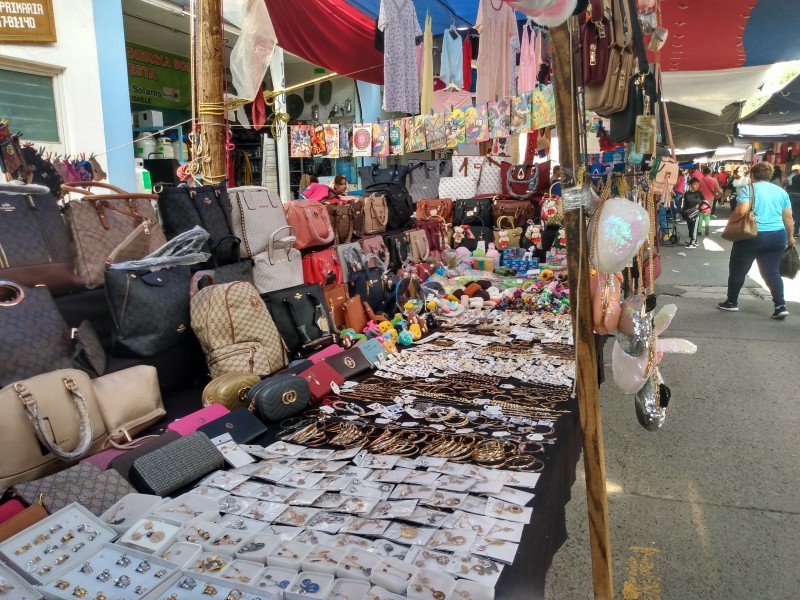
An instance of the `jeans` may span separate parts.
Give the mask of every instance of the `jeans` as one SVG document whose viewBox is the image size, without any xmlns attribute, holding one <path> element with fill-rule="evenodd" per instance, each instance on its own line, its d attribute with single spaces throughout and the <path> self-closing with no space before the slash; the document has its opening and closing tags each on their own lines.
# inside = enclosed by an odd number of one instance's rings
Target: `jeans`
<svg viewBox="0 0 800 600">
<path fill-rule="evenodd" d="M 794 193 L 790 193 L 789 195 L 791 203 L 793 219 L 794 219 L 794 236 L 797 237 L 800 233 L 800 194 Z"/>
<path fill-rule="evenodd" d="M 674 204 L 671 210 L 672 210 L 673 218 L 677 218 L 677 216 L 681 213 L 682 209 L 682 204 L 684 193 L 677 193 L 674 199 Z"/>
<path fill-rule="evenodd" d="M 658 223 L 661 237 L 662 236 L 668 233 L 669 229 L 667 221 L 667 211 L 666 207 L 662 206 L 658 208 Z"/>
<path fill-rule="evenodd" d="M 773 302 L 776 307 L 784 305 L 784 287 L 779 268 L 780 261 L 787 244 L 785 229 L 776 231 L 759 232 L 755 238 L 734 242 L 730 256 L 727 300 L 736 305 L 740 290 L 743 286 L 747 275 L 754 261 L 757 261 L 760 273 L 767 285 L 772 296 Z"/>
</svg>

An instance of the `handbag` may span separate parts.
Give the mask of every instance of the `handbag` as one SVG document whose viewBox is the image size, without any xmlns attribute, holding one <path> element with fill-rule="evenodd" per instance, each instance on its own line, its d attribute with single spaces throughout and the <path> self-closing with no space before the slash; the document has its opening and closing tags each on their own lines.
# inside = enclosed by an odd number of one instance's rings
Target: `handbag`
<svg viewBox="0 0 800 600">
<path fill-rule="evenodd" d="M 385 264 L 389 258 L 389 252 L 387 249 L 386 243 L 383 237 L 379 235 L 375 235 L 361 240 L 360 245 L 361 250 L 364 257 L 364 261 L 371 267 L 381 264 Z M 351 278 L 352 276 L 352 268 L 351 270 Z"/>
<path fill-rule="evenodd" d="M 4 513 L 4 518 L 0 524 L 0 543 L 3 542 L 44 519 L 49 515 L 44 505 L 44 493 L 37 496 L 36 501 L 29 506 L 25 507 L 20 500 L 12 499 L 2 505 L 2 509 L 10 508 L 12 506 L 21 510 L 9 517 Z"/>
<path fill-rule="evenodd" d="M 502 188 L 501 183 L 501 164 L 492 157 L 488 156 L 453 156 L 453 166 L 454 176 L 473 177 L 477 176 L 476 187 L 476 195 L 496 195 L 500 193 Z"/>
<path fill-rule="evenodd" d="M 123 497 L 135 491 L 128 482 L 114 470 L 103 471 L 88 463 L 82 463 L 41 479 L 15 485 L 14 493 L 30 504 L 34 504 L 41 496 L 45 509 L 52 514 L 73 503 L 78 503 L 96 516 L 100 516 Z"/>
<path fill-rule="evenodd" d="M 372 369 L 372 365 L 361 351 L 357 347 L 353 347 L 334 356 L 328 357 L 325 361 L 330 367 L 342 376 L 345 380 L 354 378 Z"/>
<path fill-rule="evenodd" d="M 437 196 L 440 177 L 451 177 L 453 173 L 452 162 L 442 159 L 438 160 L 429 160 L 409 161 L 408 166 L 408 191 L 415 203 L 419 203 L 420 200 Z"/>
<path fill-rule="evenodd" d="M 452 223 L 454 210 L 453 201 L 448 198 L 423 198 L 417 204 L 416 211 L 417 221 L 424 219 L 432 219 L 441 218 L 447 223 Z"/>
<path fill-rule="evenodd" d="M 0 182 L 0 238 L 2 242 L 2 258 L 0 262 L 0 278 L 14 281 L 25 286 L 46 285 L 54 295 L 83 289 L 84 283 L 74 272 L 75 260 L 69 235 L 69 230 L 63 219 L 58 202 L 46 187 L 37 185 L 20 185 Z"/>
<path fill-rule="evenodd" d="M 317 403 L 327 396 L 333 394 L 333 386 L 341 386 L 344 382 L 344 378 L 337 372 L 326 362 L 322 361 L 305 370 L 298 374 L 298 377 L 304 378 L 308 383 L 312 403 Z"/>
<path fill-rule="evenodd" d="M 151 437 L 139 445 L 126 451 L 122 454 L 117 456 L 111 460 L 109 467 L 119 473 L 126 481 L 131 482 L 131 470 L 135 461 L 140 457 L 145 455 L 174 441 L 179 439 L 183 436 L 175 431 L 169 429 L 160 435 Z M 220 404 L 219 408 L 224 408 Z"/>
<path fill-rule="evenodd" d="M 488 244 L 493 241 L 493 232 L 492 228 L 488 227 L 472 225 L 466 226 L 455 226 L 451 242 L 451 248 L 465 247 L 471 252 L 477 249 L 479 242 L 484 241 L 484 248 L 488 248 Z M 459 233 L 459 229 L 464 230 Z"/>
<path fill-rule="evenodd" d="M 386 231 L 389 215 L 387 202 L 385 196 L 373 193 L 363 199 L 363 227 L 360 234 L 361 236 L 379 234 Z"/>
<path fill-rule="evenodd" d="M 387 270 L 394 271 L 398 269 L 409 260 L 409 248 L 407 239 L 405 233 L 392 233 L 383 236 L 384 245 L 387 249 L 387 253 L 388 257 L 385 266 Z M 370 266 L 378 266 L 377 259 L 370 259 Z"/>
<path fill-rule="evenodd" d="M 263 422 L 272 422 L 279 421 L 303 412 L 309 406 L 310 396 L 309 382 L 305 378 L 290 374 L 282 374 L 264 380 L 252 388 L 248 393 L 249 409 Z"/>
<path fill-rule="evenodd" d="M 528 220 L 532 218 L 534 212 L 533 207 L 530 201 L 499 197 L 495 197 L 492 201 L 492 222 L 497 224 L 500 217 L 508 217 L 512 220 L 513 227 L 522 227 Z"/>
<path fill-rule="evenodd" d="M 343 329 L 345 326 L 344 302 L 348 299 L 348 286 L 344 283 L 336 283 L 338 284 L 327 285 L 322 288 L 325 300 L 326 306 L 335 328 L 339 330 Z"/>
<path fill-rule="evenodd" d="M 461 199 L 454 202 L 454 209 L 453 224 L 462 225 L 484 224 L 492 222 L 492 198 L 469 198 L 467 199 Z"/>
<path fill-rule="evenodd" d="M 594 331 L 599 335 L 606 335 L 616 331 L 621 314 L 620 296 L 623 279 L 622 273 L 608 274 L 593 269 L 590 282 L 591 288 L 591 302 Z"/>
<path fill-rule="evenodd" d="M 248 390 L 262 379 L 257 374 L 235 371 L 226 373 L 215 378 L 205 386 L 201 396 L 202 406 L 208 406 L 212 404 L 221 404 L 230 411 L 246 406 L 246 395 Z"/>
<path fill-rule="evenodd" d="M 75 267 L 77 274 L 90 290 L 103 285 L 106 262 L 114 249 L 121 243 L 142 223 L 147 223 L 147 227 L 143 230 L 149 238 L 148 253 L 156 250 L 167 242 L 150 201 L 157 197 L 151 194 L 130 193 L 111 185 L 98 182 L 74 182 L 61 188 L 65 191 L 80 194 L 82 198 L 66 203 L 65 211 L 76 253 Z M 90 193 L 93 186 L 110 190 L 114 193 L 94 195 Z"/>
<path fill-rule="evenodd" d="M 585 85 L 584 90 L 586 110 L 594 111 L 603 116 L 607 116 L 625 108 L 628 97 L 628 88 L 633 71 L 635 55 L 631 46 L 632 20 L 629 10 L 627 0 L 612 0 L 613 6 L 613 14 L 611 23 L 613 35 L 608 55 L 607 71 L 598 83 Z"/>
<path fill-rule="evenodd" d="M 318 284 L 306 284 L 291 288 L 270 292 L 264 296 L 265 300 L 282 339 L 291 358 L 302 358 L 333 343 L 333 337 L 328 313 L 323 292 Z"/>
<path fill-rule="evenodd" d="M 354 235 L 355 222 L 354 224 L 354 208 L 351 202 L 343 203 L 329 203 L 325 204 L 334 233 L 334 244 L 349 243 Z"/>
<path fill-rule="evenodd" d="M 253 268 L 253 283 L 260 294 L 295 286 L 303 283 L 302 259 L 300 251 L 292 247 L 295 239 L 294 230 L 287 226 L 277 230 L 270 235 L 266 251 L 255 256 Z"/>
<path fill-rule="evenodd" d="M 527 164 L 513 165 L 503 160 L 501 164 L 502 172 L 502 191 L 504 196 L 514 198 L 518 200 L 529 200 L 536 194 L 542 195 L 550 188 L 550 161 L 546 161 L 536 164 Z"/>
<path fill-rule="evenodd" d="M 442 252 L 447 248 L 447 243 L 448 235 L 446 222 L 442 219 L 437 219 L 418 219 L 416 223 L 417 228 L 425 233 L 430 251 L 433 253 Z"/>
<path fill-rule="evenodd" d="M 326 207 L 315 200 L 293 200 L 285 205 L 286 216 L 288 225 L 294 228 L 296 239 L 294 247 L 298 249 L 330 244 L 335 236 Z"/>
<path fill-rule="evenodd" d="M 497 250 L 501 251 L 506 248 L 515 248 L 519 247 L 523 231 L 522 227 L 514 227 L 514 223 L 512 218 L 508 216 L 501 216 L 497 221 L 497 227 L 493 233 L 495 246 Z"/>
<path fill-rule="evenodd" d="M 342 276 L 337 254 L 334 248 L 327 248 L 327 249 L 307 254 L 302 260 L 303 279 L 305 283 L 315 283 L 322 286 L 339 283 L 342 283 Z"/>
<path fill-rule="evenodd" d="M 363 253 L 359 242 L 352 242 L 347 244 L 340 244 L 336 246 L 336 249 L 339 260 L 340 267 L 342 271 L 342 278 L 344 283 L 349 282 L 349 276 L 351 261 L 360 264 L 364 261 Z"/>
<path fill-rule="evenodd" d="M 309 361 L 313 364 L 319 363 L 329 356 L 336 354 L 343 351 L 343 349 L 340 345 L 333 344 L 320 351 L 316 352 L 308 357 L 308 361 Z"/>
<path fill-rule="evenodd" d="M 351 299 L 358 295 L 362 302 L 366 302 L 375 312 L 382 312 L 385 303 L 386 287 L 387 280 L 385 277 L 387 271 L 382 262 L 378 262 L 378 258 L 373 255 L 366 255 L 367 262 L 359 269 L 352 268 L 349 285 L 349 294 Z M 374 258 L 376 262 L 376 266 L 368 266 L 369 258 Z"/>
<path fill-rule="evenodd" d="M 11 281 L 0 281 L 0 329 L 3 333 L 3 342 L 0 346 L 0 386 L 4 386 L 19 380 L 42 373 L 72 366 L 72 343 L 70 339 L 70 330 L 46 287 L 36 287 L 28 288 Z"/>
<path fill-rule="evenodd" d="M 794 279 L 800 270 L 800 259 L 796 247 L 793 245 L 789 245 L 785 250 L 781 258 L 779 267 L 781 276 L 786 277 L 790 279 Z"/>
<path fill-rule="evenodd" d="M 412 262 L 417 263 L 425 261 L 429 259 L 431 251 L 425 231 L 420 230 L 410 230 L 405 233 L 410 251 Z"/>
<path fill-rule="evenodd" d="M 255 443 L 267 434 L 267 429 L 261 420 L 254 416 L 246 405 L 232 411 L 228 414 L 198 428 L 198 432 L 205 433 L 212 441 L 218 437 L 228 433 L 236 444 L 250 444 Z"/>
<path fill-rule="evenodd" d="M 439 181 L 439 185 L 438 194 L 440 198 L 447 198 L 453 200 L 472 198 L 477 195 L 477 187 L 478 179 L 474 176 L 454 176 L 452 177 L 442 177 Z"/>
<path fill-rule="evenodd" d="M 581 62 L 583 69 L 583 85 L 587 86 L 601 83 L 607 77 L 610 46 L 612 35 L 611 25 L 607 17 L 603 0 L 591 0 L 587 14 L 590 18 L 586 19 L 581 31 L 582 40 L 581 51 Z"/>
<path fill-rule="evenodd" d="M 368 194 L 376 194 L 384 196 L 388 207 L 388 217 L 386 225 L 386 229 L 390 230 L 406 228 L 411 221 L 414 211 L 413 200 L 404 185 L 393 183 L 385 183 L 369 186 L 364 188 L 364 192 Z"/>
<path fill-rule="evenodd" d="M 540 209 L 541 218 L 546 227 L 558 226 L 562 225 L 564 217 L 563 210 L 563 205 L 560 197 L 547 192 L 549 193 L 543 197 L 540 203 L 541 211 Z"/>
<path fill-rule="evenodd" d="M 139 492 L 163 497 L 191 484 L 208 474 L 225 466 L 222 454 L 203 432 L 195 432 L 173 441 L 136 459 L 130 470 L 131 482 Z"/>
<path fill-rule="evenodd" d="M 734 209 L 722 233 L 722 238 L 734 242 L 754 238 L 758 235 L 758 231 L 757 214 L 755 210 L 755 189 L 753 183 L 748 185 L 749 191 L 749 199 L 748 208 L 744 210 L 740 210 L 741 203 Z"/>
<path fill-rule="evenodd" d="M 366 327 L 368 320 L 360 294 L 355 294 L 343 303 L 342 308 L 344 315 L 346 328 L 352 329 L 358 334 L 363 333 Z"/>
<path fill-rule="evenodd" d="M 365 166 L 358 168 L 358 174 L 361 179 L 362 189 L 365 189 L 369 186 L 388 183 L 393 183 L 401 185 L 405 185 L 409 167 L 398 163 L 387 167 L 380 167 L 377 165 Z"/>
<path fill-rule="evenodd" d="M 287 226 L 286 216 L 283 208 L 283 204 L 277 191 L 263 187 L 253 186 L 244 186 L 228 189 L 228 195 L 231 206 L 231 223 L 234 235 L 241 240 L 240 257 L 249 258 L 266 251 L 268 241 L 274 232 Z"/>
<path fill-rule="evenodd" d="M 109 269 L 105 272 L 106 296 L 114 320 L 115 330 L 113 337 L 115 346 L 141 356 L 154 356 L 180 343 L 190 335 L 189 288 L 191 274 L 189 266 L 179 265 L 157 270 L 144 269 L 140 270 Z"/>
</svg>

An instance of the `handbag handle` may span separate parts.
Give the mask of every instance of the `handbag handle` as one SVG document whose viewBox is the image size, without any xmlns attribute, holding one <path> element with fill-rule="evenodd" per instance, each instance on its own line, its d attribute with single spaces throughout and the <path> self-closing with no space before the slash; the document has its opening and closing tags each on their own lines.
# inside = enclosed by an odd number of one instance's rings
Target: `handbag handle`
<svg viewBox="0 0 800 600">
<path fill-rule="evenodd" d="M 333 238 L 333 228 L 329 225 L 329 235 L 324 238 L 318 234 L 313 224 L 314 220 L 314 214 L 309 206 L 303 208 L 306 220 L 309 226 L 308 229 L 316 240 L 321 244 L 326 244 L 331 242 Z M 327 211 L 325 211 L 325 216 L 327 216 Z M 320 215 L 318 211 L 317 215 Z"/>
<path fill-rule="evenodd" d="M 380 225 L 386 226 L 388 222 L 388 207 L 384 198 L 384 205 L 383 216 L 379 216 L 376 201 L 373 199 L 382 197 L 376 194 L 371 194 L 367 199 L 372 199 L 369 203 L 370 207 L 370 211 L 373 217 L 377 220 Z"/>
<path fill-rule="evenodd" d="M 65 377 L 62 381 L 71 396 L 78 414 L 79 426 L 79 440 L 75 449 L 71 451 L 64 450 L 55 440 L 51 440 L 43 433 L 48 426 L 40 415 L 37 401 L 23 382 L 14 383 L 14 389 L 31 423 L 38 438 L 49 450 L 52 454 L 63 460 L 68 461 L 78 459 L 87 453 L 92 443 L 93 429 L 85 398 L 71 377 Z"/>
<path fill-rule="evenodd" d="M 141 199 L 154 200 L 158 199 L 158 194 L 152 194 L 133 192 L 128 192 L 116 186 L 106 183 L 93 181 L 85 182 L 80 182 L 76 181 L 69 184 L 62 184 L 61 189 L 66 192 L 76 193 L 82 196 L 84 200 L 108 199 Z M 113 194 L 92 194 L 89 190 L 93 187 L 97 187 L 110 190 L 114 192 Z"/>
<path fill-rule="evenodd" d="M 287 261 L 290 255 L 290 251 L 295 241 L 296 241 L 295 230 L 292 226 L 282 226 L 270 235 L 268 242 L 268 258 L 271 265 L 274 265 L 275 263 L 273 259 L 274 249 L 274 242 L 279 232 L 285 229 L 289 230 L 290 233 L 289 238 L 294 238 L 291 244 L 286 248 L 287 256 Z"/>
<path fill-rule="evenodd" d="M 503 229 L 502 223 L 507 219 L 510 223 L 510 227 L 507 228 L 510 229 L 514 229 L 515 227 L 515 222 L 513 218 L 511 216 L 507 215 L 501 215 L 497 220 L 497 225 L 498 229 Z"/>
</svg>

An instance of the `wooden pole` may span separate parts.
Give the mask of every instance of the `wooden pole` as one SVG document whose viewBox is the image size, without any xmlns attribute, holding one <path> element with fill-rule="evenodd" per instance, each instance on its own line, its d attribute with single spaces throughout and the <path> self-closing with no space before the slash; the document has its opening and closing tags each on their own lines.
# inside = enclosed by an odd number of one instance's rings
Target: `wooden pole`
<svg viewBox="0 0 800 600">
<path fill-rule="evenodd" d="M 564 225 L 567 242 L 570 295 L 575 344 L 577 349 L 576 377 L 583 445 L 593 577 L 594 595 L 597 600 L 613 600 L 613 586 L 603 443 L 596 354 L 591 309 L 588 239 L 582 208 L 564 212 Z M 572 46 L 568 23 L 551 29 L 553 52 L 553 73 L 560 160 L 563 189 L 574 184 L 569 180 L 579 163 L 578 120 L 584 117 L 577 112 L 575 83 L 572 76 Z"/>
<path fill-rule="evenodd" d="M 204 149 L 201 177 L 208 184 L 218 183 L 226 177 L 226 130 L 224 124 L 225 114 L 223 78 L 226 59 L 222 21 L 222 12 L 221 0 L 199 0 L 199 7 L 197 40 L 199 51 L 197 108 L 201 139 Z"/>
</svg>

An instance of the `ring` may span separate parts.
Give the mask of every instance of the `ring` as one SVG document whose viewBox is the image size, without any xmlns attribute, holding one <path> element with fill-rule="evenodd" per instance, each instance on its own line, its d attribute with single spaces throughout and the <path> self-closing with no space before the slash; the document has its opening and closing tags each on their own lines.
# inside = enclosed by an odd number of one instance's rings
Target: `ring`
<svg viewBox="0 0 800 600">
<path fill-rule="evenodd" d="M 122 588 L 126 588 L 129 584 L 130 586 L 130 578 L 126 575 L 122 575 L 115 580 L 114 585 L 117 587 Z"/>
</svg>

